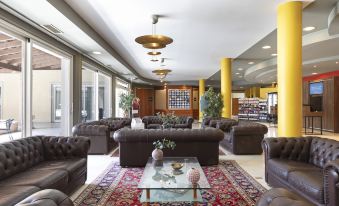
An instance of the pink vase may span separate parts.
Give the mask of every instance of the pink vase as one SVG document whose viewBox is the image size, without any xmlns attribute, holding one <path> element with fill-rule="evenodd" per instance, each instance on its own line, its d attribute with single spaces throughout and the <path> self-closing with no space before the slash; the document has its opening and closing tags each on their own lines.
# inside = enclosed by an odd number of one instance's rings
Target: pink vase
<svg viewBox="0 0 339 206">
<path fill-rule="evenodd" d="M 195 168 L 190 168 L 192 169 L 189 169 L 187 173 L 187 177 L 188 181 L 192 183 L 192 185 L 196 185 L 200 179 L 200 174 L 199 170 Z"/>
<path fill-rule="evenodd" d="M 155 160 L 162 160 L 163 158 L 163 151 L 160 149 L 154 149 L 152 153 L 152 158 Z"/>
</svg>

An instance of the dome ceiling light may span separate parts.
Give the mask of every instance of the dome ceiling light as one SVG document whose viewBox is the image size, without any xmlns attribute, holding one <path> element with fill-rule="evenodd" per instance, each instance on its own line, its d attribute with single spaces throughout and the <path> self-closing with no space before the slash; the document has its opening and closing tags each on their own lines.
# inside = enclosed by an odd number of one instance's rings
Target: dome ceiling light
<svg viewBox="0 0 339 206">
<path fill-rule="evenodd" d="M 152 34 L 150 35 L 146 35 L 140 36 L 135 39 L 136 42 L 142 45 L 143 45 L 144 48 L 153 49 L 161 49 L 166 47 L 167 45 L 172 43 L 173 41 L 173 39 L 164 35 L 162 35 L 156 34 L 156 26 L 159 17 L 157 15 L 153 15 L 152 18 Z"/>
<path fill-rule="evenodd" d="M 153 70 L 152 73 L 153 73 L 160 77 L 160 82 L 164 82 L 163 81 L 170 72 L 172 72 L 172 70 L 166 69 L 155 69 L 157 70 Z"/>
</svg>

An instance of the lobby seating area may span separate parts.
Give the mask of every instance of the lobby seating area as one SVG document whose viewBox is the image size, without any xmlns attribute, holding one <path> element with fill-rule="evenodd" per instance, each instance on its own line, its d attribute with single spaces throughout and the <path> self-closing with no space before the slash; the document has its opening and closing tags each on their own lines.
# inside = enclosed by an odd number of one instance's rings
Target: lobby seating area
<svg viewBox="0 0 339 206">
<path fill-rule="evenodd" d="M 259 0 L 225 1 L 181 0 L 162 1 L 152 0 L 85 0 L 0 0 L 0 206 L 339 206 L 339 0 Z"/>
</svg>

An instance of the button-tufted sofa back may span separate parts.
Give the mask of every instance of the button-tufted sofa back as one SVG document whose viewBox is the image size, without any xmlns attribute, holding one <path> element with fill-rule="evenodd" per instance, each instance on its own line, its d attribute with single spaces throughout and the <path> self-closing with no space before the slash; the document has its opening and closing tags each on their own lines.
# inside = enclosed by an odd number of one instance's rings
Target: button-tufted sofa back
<svg viewBox="0 0 339 206">
<path fill-rule="evenodd" d="M 313 137 L 312 140 L 310 150 L 309 162 L 319 167 L 324 168 L 325 164 L 330 161 L 337 159 L 339 159 L 339 142 L 334 140 L 316 137 Z"/>
<path fill-rule="evenodd" d="M 39 163 L 44 160 L 43 145 L 42 140 L 38 137 L 30 137 L 24 138 L 6 143 L 0 144 L 0 180 L 4 179 L 10 176 L 25 170 Z"/>
<path fill-rule="evenodd" d="M 85 137 L 79 137 L 75 138 L 69 137 L 61 137 L 39 136 L 30 137 L 24 138 L 1 144 L 0 145 L 0 180 L 4 179 L 17 173 L 21 172 L 30 168 L 38 164 L 43 161 L 50 160 L 57 160 L 68 159 L 74 157 L 79 157 L 86 158 L 88 149 L 90 145 L 89 139 Z"/>
</svg>

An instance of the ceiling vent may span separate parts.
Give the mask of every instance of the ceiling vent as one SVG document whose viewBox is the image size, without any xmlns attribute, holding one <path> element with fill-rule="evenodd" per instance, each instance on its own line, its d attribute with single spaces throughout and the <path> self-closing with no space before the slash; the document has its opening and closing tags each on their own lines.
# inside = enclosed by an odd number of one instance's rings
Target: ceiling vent
<svg viewBox="0 0 339 206">
<path fill-rule="evenodd" d="M 41 25 L 50 32 L 56 34 L 62 34 L 63 32 L 59 29 L 53 25 L 51 24 L 47 24 L 45 25 Z"/>
</svg>

